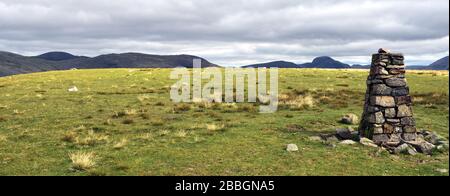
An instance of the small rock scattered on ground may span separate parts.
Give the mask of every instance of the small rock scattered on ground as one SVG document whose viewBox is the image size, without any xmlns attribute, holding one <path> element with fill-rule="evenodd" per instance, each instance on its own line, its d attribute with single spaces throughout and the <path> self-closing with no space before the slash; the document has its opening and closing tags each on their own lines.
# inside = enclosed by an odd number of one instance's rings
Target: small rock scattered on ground
<svg viewBox="0 0 450 196">
<path fill-rule="evenodd" d="M 433 150 L 437 148 L 436 147 L 435 145 L 430 143 L 426 141 L 422 141 L 418 140 L 418 141 L 407 142 L 407 144 L 412 146 L 419 152 L 424 154 L 431 155 L 433 154 Z"/>
<path fill-rule="evenodd" d="M 286 150 L 289 152 L 295 152 L 299 151 L 299 149 L 297 145 L 295 144 L 288 144 Z"/>
<path fill-rule="evenodd" d="M 390 141 L 382 143 L 375 143 L 372 139 L 360 137 L 359 133 L 351 127 L 347 128 L 340 128 L 336 129 L 334 134 L 320 134 L 320 136 L 312 136 L 308 138 L 311 141 L 321 141 L 325 144 L 330 147 L 336 147 L 336 144 L 349 145 L 353 145 L 359 143 L 365 146 L 382 149 L 392 154 L 396 154 L 415 155 L 421 153 L 428 155 L 432 155 L 434 153 L 439 152 L 443 153 L 448 152 L 449 146 L 448 140 L 444 137 L 440 136 L 434 132 L 428 131 L 421 131 L 417 133 L 417 137 L 416 141 L 404 141 L 400 136 L 389 138 L 396 141 Z M 293 146 L 287 151 L 298 149 Z"/>
<path fill-rule="evenodd" d="M 377 148 L 380 146 L 377 145 L 371 140 L 367 138 L 360 138 L 360 142 L 359 140 L 360 144 L 361 144 L 365 146 Z"/>
<path fill-rule="evenodd" d="M 77 87 L 75 86 L 71 87 L 68 89 L 68 92 L 78 92 L 79 91 Z"/>
<path fill-rule="evenodd" d="M 415 148 L 410 145 L 407 144 L 403 144 L 394 149 L 394 153 L 396 154 L 400 154 L 415 155 L 418 153 Z"/>
<path fill-rule="evenodd" d="M 352 140 L 343 140 L 345 141 L 341 141 L 340 144 L 347 145 L 352 145 L 356 144 L 356 142 Z"/>
<path fill-rule="evenodd" d="M 357 115 L 353 114 L 347 114 L 343 116 L 340 122 L 345 124 L 354 125 L 358 124 L 359 122 L 359 117 Z"/>
<path fill-rule="evenodd" d="M 322 138 L 318 136 L 312 136 L 308 138 L 310 141 L 322 141 Z"/>
<path fill-rule="evenodd" d="M 347 128 L 340 128 L 336 129 L 336 136 L 343 140 L 348 140 L 357 138 L 359 134 L 357 134 L 359 133 L 352 128 L 350 127 Z"/>
<path fill-rule="evenodd" d="M 447 169 L 436 169 L 437 172 L 444 173 L 449 173 L 449 170 Z"/>
</svg>

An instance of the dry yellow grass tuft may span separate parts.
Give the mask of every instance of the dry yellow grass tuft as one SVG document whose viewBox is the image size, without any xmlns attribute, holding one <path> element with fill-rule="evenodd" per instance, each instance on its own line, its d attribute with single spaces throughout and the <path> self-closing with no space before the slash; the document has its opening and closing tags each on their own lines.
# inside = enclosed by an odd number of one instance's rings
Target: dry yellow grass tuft
<svg viewBox="0 0 450 196">
<path fill-rule="evenodd" d="M 87 170 L 92 168 L 96 165 L 95 158 L 95 154 L 92 152 L 77 152 L 69 154 L 69 157 L 72 162 L 72 168 L 76 169 L 77 170 Z"/>
<path fill-rule="evenodd" d="M 0 142 L 6 142 L 7 141 L 7 137 L 3 135 L 0 135 Z"/>
<path fill-rule="evenodd" d="M 188 133 L 184 130 L 180 130 L 176 132 L 175 131 L 175 136 L 181 138 L 182 138 L 186 137 Z"/>
<path fill-rule="evenodd" d="M 161 119 L 156 119 L 152 120 L 151 124 L 154 126 L 163 126 L 164 125 L 164 121 Z"/>
<path fill-rule="evenodd" d="M 141 95 L 136 98 L 141 102 L 146 102 L 144 101 L 149 100 L 152 98 L 148 95 Z"/>
<path fill-rule="evenodd" d="M 89 96 L 84 96 L 82 99 L 82 101 L 87 102 L 92 102 L 94 99 L 95 98 L 91 95 L 87 95 Z"/>
<path fill-rule="evenodd" d="M 225 125 L 221 124 L 222 125 L 211 124 L 207 124 L 206 127 L 208 131 L 212 132 L 223 131 L 225 129 Z"/>
<path fill-rule="evenodd" d="M 13 114 L 16 115 L 20 115 L 26 113 L 24 111 L 20 111 L 16 109 L 14 111 L 13 109 Z"/>
<path fill-rule="evenodd" d="M 180 104 L 178 104 L 174 106 L 173 110 L 175 113 L 178 112 L 183 112 L 191 110 L 192 106 L 190 104 L 182 103 Z"/>
<path fill-rule="evenodd" d="M 167 130 L 160 130 L 158 133 L 159 136 L 165 136 L 169 134 L 171 132 Z"/>
<path fill-rule="evenodd" d="M 86 127 L 83 125 L 82 125 L 78 126 L 78 127 L 73 130 L 75 131 L 81 131 L 86 130 Z"/>
<path fill-rule="evenodd" d="M 114 144 L 113 148 L 116 149 L 122 149 L 128 144 L 128 140 L 126 138 L 122 138 L 118 143 Z"/>
<path fill-rule="evenodd" d="M 77 138 L 77 134 L 75 132 L 71 131 L 70 132 L 66 132 L 62 137 L 61 140 L 65 142 L 73 143 L 76 142 Z"/>
<path fill-rule="evenodd" d="M 294 109 L 301 109 L 309 107 L 314 107 L 315 105 L 315 101 L 314 97 L 308 94 L 304 95 L 283 94 L 282 94 L 280 95 L 279 96 L 279 100 L 280 104 L 286 105 Z"/>
<path fill-rule="evenodd" d="M 114 112 L 113 117 L 114 118 L 119 118 L 127 116 L 131 116 L 139 114 L 138 113 L 138 111 L 134 109 L 130 109 L 128 110 L 127 110 L 119 112 Z"/>
<path fill-rule="evenodd" d="M 88 133 L 88 135 L 82 138 L 76 136 L 75 143 L 79 145 L 91 146 L 102 143 L 107 142 L 108 142 L 108 136 L 104 135 L 102 135 L 94 133 L 94 131 L 90 130 Z"/>
<path fill-rule="evenodd" d="M 131 115 L 135 115 L 139 113 L 134 109 L 129 109 L 131 110 L 125 110 L 125 114 L 130 116 Z"/>
<path fill-rule="evenodd" d="M 195 105 L 200 108 L 207 109 L 212 108 L 214 104 L 210 102 L 205 101 L 201 100 L 203 101 L 194 101 Z"/>
<path fill-rule="evenodd" d="M 145 140 L 146 141 L 153 140 L 154 136 L 152 133 L 147 133 L 137 136 L 137 139 Z"/>
</svg>

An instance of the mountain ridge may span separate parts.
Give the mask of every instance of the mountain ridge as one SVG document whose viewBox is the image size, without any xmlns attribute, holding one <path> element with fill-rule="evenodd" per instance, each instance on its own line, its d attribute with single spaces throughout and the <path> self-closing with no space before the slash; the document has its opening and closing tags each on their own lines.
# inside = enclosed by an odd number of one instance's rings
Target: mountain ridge
<svg viewBox="0 0 450 196">
<path fill-rule="evenodd" d="M 53 51 L 55 52 L 48 52 L 34 57 L 37 58 L 38 58 L 51 61 L 58 61 L 69 60 L 79 58 L 82 56 L 76 56 L 66 52 Z"/>
<path fill-rule="evenodd" d="M 115 68 L 165 68 L 184 67 L 191 68 L 192 66 L 193 59 L 202 59 L 202 67 L 221 67 L 218 65 L 214 64 L 203 58 L 196 56 L 183 54 L 181 55 L 158 55 L 133 52 L 114 54 L 116 53 L 100 55 L 95 57 L 76 56 L 69 53 L 61 52 L 51 52 L 36 56 L 25 56 L 18 54 L 4 51 L 0 51 L 0 76 L 5 76 L 30 73 L 56 70 L 81 69 Z"/>
<path fill-rule="evenodd" d="M 264 67 L 271 68 L 269 67 L 288 68 L 315 68 L 336 69 L 346 69 L 351 68 L 351 66 L 347 64 L 338 61 L 328 56 L 323 56 L 315 58 L 311 63 L 296 64 L 292 62 L 286 61 L 275 61 L 267 63 L 262 63 L 244 66 L 242 67 L 247 68 L 253 68 Z"/>
<path fill-rule="evenodd" d="M 196 56 L 184 54 L 176 55 L 163 55 L 147 54 L 134 52 L 105 54 L 94 57 L 77 56 L 66 52 L 49 52 L 35 56 L 25 56 L 18 54 L 4 51 L 0 51 L 0 77 L 5 76 L 38 72 L 57 70 L 80 69 L 119 68 L 166 68 L 183 67 L 192 68 L 192 63 L 193 59 L 202 59 L 202 67 L 221 67 L 218 65 L 214 64 L 203 58 Z M 289 61 L 275 61 L 244 66 L 244 68 L 272 67 L 285 68 L 308 68 L 341 69 L 369 69 L 370 65 L 349 65 L 336 60 L 328 56 L 322 56 L 313 59 L 310 63 L 297 64 Z M 406 66 L 410 69 L 421 70 L 449 70 L 449 55 L 427 66 Z"/>
<path fill-rule="evenodd" d="M 316 57 L 311 63 L 296 64 L 292 62 L 286 61 L 274 61 L 266 63 L 262 63 L 250 65 L 242 66 L 244 68 L 253 68 L 264 67 L 271 68 L 269 67 L 288 68 L 312 68 L 335 69 L 370 69 L 370 65 L 365 65 L 357 64 L 351 65 L 343 63 L 332 58 L 328 56 Z M 449 70 L 449 56 L 446 56 L 429 65 L 407 65 L 407 69 L 420 70 Z"/>
<path fill-rule="evenodd" d="M 444 57 L 429 65 L 430 68 L 438 70 L 449 70 L 449 56 L 445 56 L 447 57 Z"/>
</svg>

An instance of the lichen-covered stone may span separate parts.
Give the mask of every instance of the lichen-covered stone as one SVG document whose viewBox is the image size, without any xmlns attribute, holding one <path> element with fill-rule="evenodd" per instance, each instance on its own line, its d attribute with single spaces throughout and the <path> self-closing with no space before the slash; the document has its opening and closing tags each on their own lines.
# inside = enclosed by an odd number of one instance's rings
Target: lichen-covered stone
<svg viewBox="0 0 450 196">
<path fill-rule="evenodd" d="M 413 114 L 412 111 L 411 107 L 407 105 L 399 105 L 398 108 L 397 117 L 401 118 L 404 117 L 412 117 Z"/>
<path fill-rule="evenodd" d="M 401 74 L 405 74 L 406 73 L 405 69 L 389 69 L 389 74 L 397 75 Z"/>
<path fill-rule="evenodd" d="M 378 75 L 374 78 L 379 79 L 386 79 L 393 78 L 396 76 L 392 75 Z"/>
<path fill-rule="evenodd" d="M 402 53 L 392 53 L 391 51 L 390 56 L 391 58 L 395 59 L 404 60 L 404 54 Z"/>
<path fill-rule="evenodd" d="M 410 105 L 412 102 L 412 98 L 409 96 L 397 96 L 399 97 L 395 97 L 396 104 L 399 105 Z"/>
<path fill-rule="evenodd" d="M 374 95 L 391 95 L 392 93 L 392 88 L 389 87 L 384 84 L 376 84 L 372 86 L 371 94 Z"/>
<path fill-rule="evenodd" d="M 389 123 L 385 123 L 387 124 L 384 124 L 384 132 L 382 133 L 391 134 L 395 132 L 395 127 L 389 124 Z"/>
<path fill-rule="evenodd" d="M 399 96 L 407 96 L 409 93 L 409 87 L 400 87 L 398 88 L 394 88 L 392 91 L 392 96 L 398 97 Z"/>
<path fill-rule="evenodd" d="M 403 65 L 404 64 L 404 60 L 398 59 L 392 59 L 391 64 L 394 65 Z"/>
<path fill-rule="evenodd" d="M 390 134 L 390 138 L 389 139 L 386 143 L 386 145 L 391 146 L 396 146 L 400 145 L 401 141 L 401 134 L 399 133 L 393 133 L 395 134 Z"/>
<path fill-rule="evenodd" d="M 390 63 L 393 65 L 404 65 L 404 59 L 403 54 L 390 54 L 391 59 Z"/>
<path fill-rule="evenodd" d="M 410 117 L 405 117 L 401 119 L 401 124 L 407 126 L 415 126 L 416 124 L 416 122 L 414 118 Z"/>
<path fill-rule="evenodd" d="M 388 107 L 395 107 L 395 101 L 394 97 L 388 96 L 373 96 L 369 99 L 371 99 L 371 105 L 375 106 Z"/>
<path fill-rule="evenodd" d="M 394 108 L 386 108 L 385 111 L 385 117 L 388 118 L 395 118 L 397 116 L 396 111 L 396 109 Z"/>
<path fill-rule="evenodd" d="M 377 79 L 370 79 L 368 80 L 367 81 L 367 85 L 378 84 L 383 84 L 383 80 Z"/>
<path fill-rule="evenodd" d="M 373 113 L 381 111 L 379 107 L 369 106 L 368 105 L 367 110 L 369 113 Z"/>
<path fill-rule="evenodd" d="M 378 51 L 379 54 L 386 54 L 390 53 L 390 50 L 389 50 L 385 48 L 380 48 Z"/>
<path fill-rule="evenodd" d="M 389 78 L 385 80 L 386 85 L 390 86 L 391 87 L 402 87 L 406 86 L 406 80 L 402 78 Z"/>
<path fill-rule="evenodd" d="M 388 142 L 390 138 L 389 138 L 388 134 L 374 134 L 373 136 L 373 140 L 374 142 L 379 144 L 383 143 Z"/>
<path fill-rule="evenodd" d="M 387 118 L 386 121 L 387 122 L 391 124 L 399 124 L 400 126 L 400 119 L 394 118 Z"/>
<path fill-rule="evenodd" d="M 382 54 L 378 53 L 380 54 L 374 54 L 372 57 L 372 63 L 376 63 L 381 62 L 389 63 L 390 59 L 390 56 L 387 54 Z"/>
<path fill-rule="evenodd" d="M 417 138 L 417 134 L 415 133 L 404 133 L 402 136 L 402 138 L 406 141 L 415 141 Z"/>
<path fill-rule="evenodd" d="M 388 123 L 387 123 L 385 124 L 384 125 L 384 133 L 391 134 L 396 133 L 400 133 L 402 132 L 402 128 L 401 127 L 392 125 Z"/>
<path fill-rule="evenodd" d="M 378 75 L 389 75 L 389 73 L 385 68 L 381 66 L 378 66 L 372 70 L 374 72 L 371 74 Z"/>
<path fill-rule="evenodd" d="M 388 69 L 400 69 L 404 70 L 405 68 L 405 66 L 403 65 L 389 65 L 385 67 Z"/>
<path fill-rule="evenodd" d="M 382 127 L 374 127 L 372 128 L 373 134 L 383 134 L 384 132 Z"/>
<path fill-rule="evenodd" d="M 404 126 L 403 129 L 404 132 L 407 133 L 416 133 L 417 131 L 416 127 L 412 126 Z"/>
<path fill-rule="evenodd" d="M 385 119 L 383 113 L 381 112 L 377 112 L 373 114 L 372 113 L 369 117 L 369 120 L 367 120 L 371 123 L 377 124 L 381 124 L 385 123 Z"/>
</svg>

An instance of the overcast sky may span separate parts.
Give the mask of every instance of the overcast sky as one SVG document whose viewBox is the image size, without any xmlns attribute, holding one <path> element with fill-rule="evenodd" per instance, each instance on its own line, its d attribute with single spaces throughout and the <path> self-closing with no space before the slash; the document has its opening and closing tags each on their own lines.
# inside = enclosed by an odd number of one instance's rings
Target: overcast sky
<svg viewBox="0 0 450 196">
<path fill-rule="evenodd" d="M 49 51 L 65 51 L 80 55 L 93 56 L 106 53 L 139 52 L 158 54 L 189 54 L 201 56 L 217 64 L 235 66 L 277 60 L 286 60 L 298 63 L 309 62 L 315 57 L 327 55 L 348 63 L 357 63 L 368 64 L 371 54 L 381 47 L 405 53 L 409 64 L 427 64 L 449 54 L 449 0 L 250 0 L 57 0 L 0 0 L 0 50 L 15 52 L 26 55 L 34 55 Z"/>
</svg>

